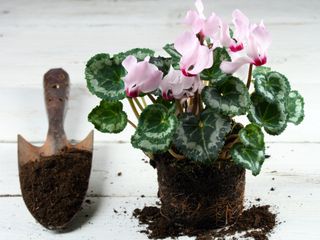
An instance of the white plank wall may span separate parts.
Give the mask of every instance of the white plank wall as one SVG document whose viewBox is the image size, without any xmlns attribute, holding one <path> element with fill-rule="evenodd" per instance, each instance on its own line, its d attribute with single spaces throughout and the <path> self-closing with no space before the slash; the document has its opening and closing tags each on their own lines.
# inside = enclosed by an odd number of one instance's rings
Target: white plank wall
<svg viewBox="0 0 320 240">
<path fill-rule="evenodd" d="M 87 121 L 87 113 L 100 101 L 86 90 L 84 76 L 85 63 L 94 54 L 100 52 L 114 53 L 135 47 L 150 47 L 163 54 L 161 47 L 167 43 L 172 42 L 185 27 L 180 23 L 188 9 L 193 7 L 193 0 L 9 0 L 0 0 L 0 103 L 2 108 L 0 114 L 0 240 L 7 239 L 17 240 L 24 239 L 99 239 L 121 240 L 126 239 L 148 239 L 141 233 L 137 221 L 131 217 L 132 209 L 156 202 L 156 171 L 143 161 L 146 157 L 127 142 L 133 131 L 129 127 L 120 135 L 108 135 L 95 132 L 95 147 L 92 174 L 87 198 L 93 200 L 91 205 L 85 204 L 84 209 L 74 221 L 69 232 L 58 234 L 45 230 L 35 222 L 25 207 L 20 194 L 17 166 L 16 134 L 20 133 L 35 144 L 41 144 L 45 138 L 47 126 L 42 89 L 42 76 L 49 68 L 62 67 L 69 72 L 72 84 L 71 94 L 65 127 L 69 139 L 81 140 L 93 128 Z M 320 37 L 320 0 L 296 0 L 286 1 L 278 0 L 258 1 L 240 0 L 204 0 L 207 7 L 207 15 L 211 10 L 231 21 L 231 11 L 235 8 L 239 8 L 255 21 L 263 18 L 273 37 L 273 43 L 269 53 L 269 66 L 287 75 L 292 84 L 292 88 L 297 89 L 304 95 L 306 104 L 306 119 L 299 127 L 289 126 L 283 135 L 276 137 L 266 137 L 270 147 L 266 152 L 272 156 L 266 161 L 262 174 L 256 178 L 248 174 L 246 193 L 247 204 L 255 203 L 255 198 L 261 197 L 262 203 L 273 205 L 274 211 L 279 212 L 278 220 L 282 222 L 271 236 L 270 240 L 296 240 L 301 239 L 316 240 L 320 239 L 319 227 L 320 197 L 320 166 L 318 154 L 320 145 L 319 100 L 320 81 L 317 71 L 320 60 L 320 45 L 316 43 Z M 117 176 L 117 172 L 122 172 L 122 176 Z M 129 115 L 130 119 L 135 120 L 133 115 Z M 272 186 L 276 191 L 269 191 Z"/>
</svg>

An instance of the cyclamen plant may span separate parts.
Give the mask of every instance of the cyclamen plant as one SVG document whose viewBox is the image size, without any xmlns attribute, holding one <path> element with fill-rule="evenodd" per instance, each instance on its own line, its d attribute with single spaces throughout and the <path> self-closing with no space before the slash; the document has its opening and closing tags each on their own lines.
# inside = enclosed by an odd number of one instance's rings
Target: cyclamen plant
<svg viewBox="0 0 320 240">
<path fill-rule="evenodd" d="M 211 164 L 218 159 L 226 140 L 231 134 L 236 125 L 233 117 L 246 114 L 251 123 L 241 129 L 234 137 L 230 150 L 230 159 L 245 168 L 251 170 L 253 175 L 258 175 L 265 158 L 265 146 L 263 130 L 270 135 L 279 135 L 284 131 L 288 123 L 300 124 L 304 117 L 304 102 L 302 96 L 296 91 L 291 90 L 289 82 L 285 76 L 264 66 L 268 59 L 267 52 L 271 42 L 271 37 L 262 21 L 258 24 L 250 23 L 248 18 L 239 10 L 234 10 L 232 14 L 233 27 L 229 26 L 224 20 L 214 13 L 208 18 L 203 15 L 204 8 L 201 0 L 195 0 L 196 10 L 188 11 L 184 23 L 189 26 L 189 30 L 180 35 L 173 44 L 167 44 L 163 49 L 168 53 L 169 57 L 157 56 L 152 49 L 138 48 L 111 56 L 105 53 L 97 54 L 87 62 L 85 74 L 89 91 L 103 100 L 93 109 L 88 118 L 100 132 L 119 133 L 129 124 L 136 128 L 131 140 L 133 146 L 140 149 L 152 158 L 153 154 L 168 152 L 178 160 L 186 158 L 192 161 Z M 138 120 L 138 125 L 128 119 L 121 101 L 127 99 Z M 235 77 L 243 70 L 247 71 L 246 80 Z M 250 89 L 252 82 L 254 87 Z"/>
</svg>

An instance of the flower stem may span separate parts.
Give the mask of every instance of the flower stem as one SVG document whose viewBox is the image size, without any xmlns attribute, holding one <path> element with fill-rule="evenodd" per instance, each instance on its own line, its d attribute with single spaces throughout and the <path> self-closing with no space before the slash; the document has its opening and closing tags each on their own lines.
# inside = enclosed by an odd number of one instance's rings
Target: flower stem
<svg viewBox="0 0 320 240">
<path fill-rule="evenodd" d="M 129 102 L 132 109 L 132 110 L 137 118 L 138 120 L 139 118 L 139 114 L 132 99 L 133 98 L 127 98 Z"/>
<path fill-rule="evenodd" d="M 203 110 L 203 104 L 200 94 L 199 97 L 199 115 Z"/>
<path fill-rule="evenodd" d="M 196 92 L 193 99 L 192 106 L 192 113 L 196 115 L 197 114 L 198 106 L 199 95 L 198 92 Z"/>
<path fill-rule="evenodd" d="M 155 103 L 156 103 L 156 99 L 151 95 L 153 94 L 148 93 L 147 95 L 152 102 Z"/>
<path fill-rule="evenodd" d="M 141 111 L 145 110 L 144 109 L 140 102 L 138 98 L 133 98 L 135 102 L 138 106 Z"/>
<path fill-rule="evenodd" d="M 171 149 L 168 150 L 168 151 L 172 156 L 178 160 L 182 160 L 186 158 L 184 157 L 186 156 L 180 155 L 176 153 Z"/>
<path fill-rule="evenodd" d="M 132 127 L 136 129 L 137 127 L 131 120 L 127 119 L 127 121 Z"/>
<path fill-rule="evenodd" d="M 250 64 L 249 68 L 248 77 L 247 84 L 246 85 L 249 90 L 251 82 L 252 76 L 253 64 Z"/>
<path fill-rule="evenodd" d="M 141 97 L 142 102 L 144 107 L 147 107 L 147 104 L 145 98 L 143 97 L 145 96 Z"/>
<path fill-rule="evenodd" d="M 183 109 L 181 104 L 179 100 L 175 100 L 176 107 L 177 109 L 178 115 L 182 113 L 183 113 Z"/>
</svg>

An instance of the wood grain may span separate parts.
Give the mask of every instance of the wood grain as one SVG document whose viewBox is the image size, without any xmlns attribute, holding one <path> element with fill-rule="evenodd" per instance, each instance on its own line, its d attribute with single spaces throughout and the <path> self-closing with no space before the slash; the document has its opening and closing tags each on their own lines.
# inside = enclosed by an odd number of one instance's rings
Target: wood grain
<svg viewBox="0 0 320 240">
<path fill-rule="evenodd" d="M 128 141 L 133 131 L 129 127 L 119 135 L 102 134 L 97 131 L 92 173 L 88 195 L 93 204 L 84 204 L 84 209 L 74 223 L 71 231 L 63 234 L 58 234 L 46 231 L 37 224 L 26 209 L 20 196 L 17 166 L 17 153 L 16 136 L 19 132 L 35 144 L 41 145 L 46 135 L 47 127 L 45 108 L 43 102 L 42 81 L 43 75 L 49 68 L 62 67 L 70 73 L 71 85 L 71 94 L 65 128 L 70 139 L 82 140 L 93 127 L 87 120 L 87 114 L 100 100 L 92 96 L 85 87 L 84 70 L 86 61 L 94 54 L 100 52 L 114 53 L 139 46 L 153 48 L 160 54 L 165 53 L 160 49 L 165 43 L 172 42 L 185 29 L 181 22 L 187 10 L 193 7 L 193 1 L 179 0 L 34 0 L 9 0 L 0 3 L 0 145 L 0 239 L 9 239 L 13 240 L 28 239 L 36 240 L 45 239 L 86 239 L 135 240 L 146 239 L 145 235 L 138 233 L 142 229 L 131 216 L 132 209 L 156 202 L 157 187 L 155 170 L 142 160 L 147 158 L 140 151 L 132 148 Z M 272 35 L 273 43 L 269 53 L 269 65 L 288 76 L 293 88 L 298 90 L 304 95 L 306 104 L 306 119 L 299 127 L 289 126 L 285 133 L 278 137 L 267 137 L 268 145 L 267 153 L 272 156 L 266 160 L 261 176 L 254 177 L 249 174 L 246 192 L 247 205 L 254 203 L 257 197 L 262 199 L 261 204 L 271 204 L 279 215 L 280 224 L 270 240 L 297 239 L 319 240 L 320 235 L 317 229 L 320 224 L 318 215 L 320 195 L 320 168 L 318 153 L 320 140 L 319 121 L 320 114 L 318 64 L 320 60 L 320 45 L 316 43 L 320 36 L 320 0 L 263 1 L 237 0 L 204 0 L 209 14 L 211 9 L 231 22 L 231 13 L 234 8 L 239 8 L 254 21 L 259 21 L 262 17 Z M 129 118 L 134 121 L 134 115 L 129 113 Z M 276 191 L 269 191 L 272 186 Z"/>
<path fill-rule="evenodd" d="M 102 236 L 113 240 L 134 239 L 147 239 L 145 235 L 139 233 L 138 223 L 131 215 L 134 208 L 142 207 L 146 204 L 153 204 L 157 201 L 156 194 L 157 188 L 155 170 L 141 160 L 143 156 L 140 152 L 130 148 L 128 144 L 100 144 L 96 146 L 91 179 L 88 196 L 92 204 L 84 204 L 84 208 L 74 222 L 70 231 L 62 235 L 47 231 L 37 224 L 25 207 L 22 199 L 19 195 L 16 161 L 13 157 L 7 157 L 15 150 L 15 144 L 0 144 L 0 156 L 2 163 L 7 169 L 0 168 L 0 212 L 3 216 L 0 220 L 0 239 L 44 239 L 48 240 L 55 239 L 101 239 Z M 271 144 L 266 153 L 272 156 L 267 159 L 261 175 L 254 177 L 249 173 L 247 174 L 246 197 L 246 206 L 256 203 L 271 205 L 274 212 L 278 212 L 278 221 L 282 223 L 277 227 L 269 240 L 296 239 L 302 239 L 315 240 L 319 239 L 319 233 L 315 230 L 320 223 L 318 215 L 320 194 L 320 169 L 316 152 L 320 144 L 290 144 L 278 143 Z M 255 198 L 261 198 L 260 202 L 256 202 Z M 141 195 L 147 196 L 142 199 Z M 119 171 L 122 175 L 118 176 Z M 5 195 L 1 193 L 10 193 Z"/>
</svg>

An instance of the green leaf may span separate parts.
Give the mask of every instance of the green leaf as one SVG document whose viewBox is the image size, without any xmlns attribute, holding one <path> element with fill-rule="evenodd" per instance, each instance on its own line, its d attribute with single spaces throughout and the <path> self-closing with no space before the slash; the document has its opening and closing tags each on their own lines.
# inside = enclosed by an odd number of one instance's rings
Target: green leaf
<svg viewBox="0 0 320 240">
<path fill-rule="evenodd" d="M 290 85 L 286 77 L 283 75 L 277 72 L 271 71 L 273 72 L 269 72 L 266 74 L 259 74 L 255 75 L 254 82 L 255 89 L 260 95 L 264 96 L 267 100 L 272 101 L 281 101 L 285 99 L 290 91 Z"/>
<path fill-rule="evenodd" d="M 254 68 L 252 75 L 254 79 L 257 75 L 261 74 L 264 75 L 265 75 L 269 72 L 271 72 L 271 68 L 262 66 L 258 66 L 260 67 L 255 67 L 255 70 Z"/>
<path fill-rule="evenodd" d="M 127 121 L 127 116 L 125 112 L 123 111 L 123 107 L 122 103 L 118 101 L 116 102 L 111 102 L 104 100 L 102 100 L 99 106 L 95 107 L 88 116 L 88 120 L 95 126 L 95 128 L 101 132 L 106 133 L 118 133 L 122 131 L 126 127 Z"/>
<path fill-rule="evenodd" d="M 202 72 L 200 76 L 202 80 L 207 80 L 211 82 L 217 82 L 223 79 L 228 75 L 222 72 L 222 71 L 220 68 L 221 63 L 224 61 L 231 61 L 231 59 L 226 49 L 224 48 L 216 48 L 213 52 L 213 58 L 214 58 L 212 67 L 203 71 Z"/>
<path fill-rule="evenodd" d="M 263 150 L 265 146 L 264 139 L 264 135 L 259 125 L 252 123 L 241 129 L 239 133 L 240 140 L 245 146 L 261 150 Z"/>
<path fill-rule="evenodd" d="M 300 124 L 303 121 L 304 117 L 304 100 L 302 96 L 300 95 L 298 91 L 291 91 L 288 96 L 286 100 L 286 110 L 288 114 L 288 121 L 293 123 L 296 125 Z"/>
<path fill-rule="evenodd" d="M 238 143 L 234 145 L 233 146 L 230 152 L 230 153 L 234 162 L 247 169 L 252 171 L 252 174 L 255 176 L 259 174 L 261 170 L 262 165 L 264 162 L 265 158 L 265 154 L 264 150 L 260 150 L 253 148 L 247 147 L 243 144 L 242 143 Z"/>
<path fill-rule="evenodd" d="M 212 109 L 207 109 L 202 112 L 199 118 L 191 113 L 185 113 L 181 114 L 180 119 L 179 125 L 176 133 L 174 137 L 174 144 L 177 149 L 188 158 L 194 161 L 205 162 L 211 162 L 216 160 L 218 156 L 220 151 L 224 144 L 226 134 L 230 131 L 231 127 L 231 123 L 229 119 L 225 118 Z"/>
<path fill-rule="evenodd" d="M 124 83 L 122 78 L 125 76 L 125 70 L 121 64 L 122 63 L 115 63 L 109 54 L 97 54 L 89 60 L 86 66 L 85 72 L 85 76 L 87 81 L 87 86 L 90 92 L 95 95 L 103 99 L 108 100 L 122 100 L 125 96 Z"/>
<path fill-rule="evenodd" d="M 172 63 L 172 59 L 170 58 L 159 57 L 161 56 L 157 57 L 151 57 L 149 61 L 151 63 L 155 65 L 158 69 L 164 73 L 164 76 L 167 75 L 170 69 L 171 63 Z"/>
<path fill-rule="evenodd" d="M 278 135 L 284 131 L 287 125 L 287 115 L 285 109 L 285 104 L 281 102 L 270 102 L 262 96 L 256 93 L 252 93 L 251 98 L 252 104 L 249 111 L 248 117 L 250 121 L 256 123 L 261 126 L 264 127 L 265 131 L 271 135 Z"/>
<path fill-rule="evenodd" d="M 131 55 L 137 58 L 138 61 L 142 61 L 148 56 L 153 57 L 155 53 L 153 50 L 146 48 L 135 48 L 128 51 L 117 54 L 113 56 L 114 59 L 117 64 L 121 64 L 122 62 L 126 57 Z"/>
<path fill-rule="evenodd" d="M 144 151 L 153 153 L 164 152 L 169 148 L 172 141 L 172 138 L 176 130 L 178 120 L 174 114 L 170 114 L 167 108 L 160 104 L 154 104 L 146 107 L 140 116 L 138 126 L 134 135 L 132 136 L 131 141 L 133 147 L 138 148 Z"/>
<path fill-rule="evenodd" d="M 172 65 L 174 68 L 174 69 L 178 70 L 179 68 L 179 63 L 181 58 L 181 54 L 174 48 L 174 44 L 167 44 L 162 48 L 171 56 L 172 60 Z"/>
<path fill-rule="evenodd" d="M 159 104 L 160 104 L 166 107 L 169 111 L 169 112 L 174 114 L 176 110 L 176 107 L 175 102 L 173 99 L 172 101 L 163 99 L 161 95 L 156 99 L 156 103 Z"/>
<path fill-rule="evenodd" d="M 205 87 L 202 93 L 202 97 L 205 104 L 211 108 L 215 110 L 220 111 L 221 114 L 232 117 L 233 116 L 246 114 L 249 108 L 250 104 L 250 98 L 249 93 L 247 88 L 243 82 L 237 78 L 230 76 L 226 79 L 218 82 L 212 87 Z"/>
</svg>

